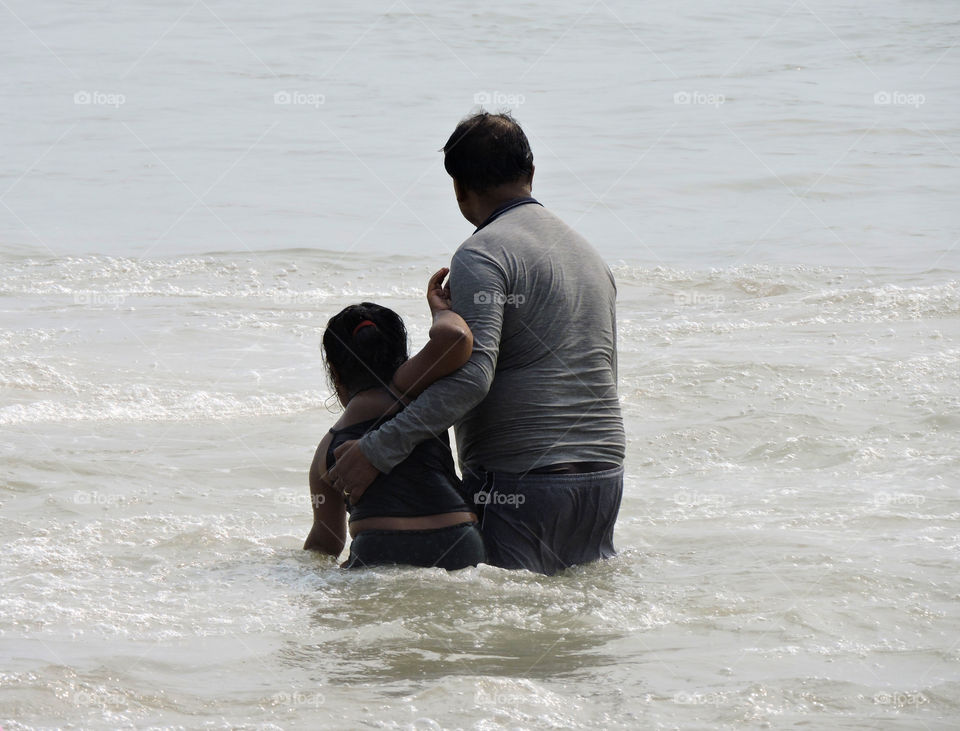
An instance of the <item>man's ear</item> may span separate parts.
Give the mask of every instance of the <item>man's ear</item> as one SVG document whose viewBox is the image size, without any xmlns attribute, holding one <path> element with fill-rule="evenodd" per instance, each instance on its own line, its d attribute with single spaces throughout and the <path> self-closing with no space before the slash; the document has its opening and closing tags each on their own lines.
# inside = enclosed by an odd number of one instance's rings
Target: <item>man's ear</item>
<svg viewBox="0 0 960 731">
<path fill-rule="evenodd" d="M 533 181 L 535 172 L 535 165 L 531 163 L 531 171 L 529 175 L 528 181 L 528 185 L 531 189 L 532 190 Z"/>
<path fill-rule="evenodd" d="M 452 177 L 455 194 L 456 199 L 459 203 L 465 199 L 466 192 L 456 179 Z"/>
</svg>

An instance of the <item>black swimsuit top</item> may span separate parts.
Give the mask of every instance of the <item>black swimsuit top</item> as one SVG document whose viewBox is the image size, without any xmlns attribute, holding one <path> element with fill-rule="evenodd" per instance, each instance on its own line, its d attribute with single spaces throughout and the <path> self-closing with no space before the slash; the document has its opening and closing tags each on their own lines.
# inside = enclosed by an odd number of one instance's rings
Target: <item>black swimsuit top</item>
<svg viewBox="0 0 960 731">
<path fill-rule="evenodd" d="M 461 482 L 455 471 L 447 431 L 417 445 L 408 457 L 386 474 L 379 474 L 355 505 L 346 504 L 350 522 L 370 517 L 413 517 L 471 510 L 461 493 Z M 332 439 L 326 454 L 327 469 L 335 463 L 334 450 L 345 442 L 360 438 L 367 432 L 375 429 L 395 415 L 391 414 L 385 417 L 363 421 L 340 429 L 331 429 Z"/>
</svg>

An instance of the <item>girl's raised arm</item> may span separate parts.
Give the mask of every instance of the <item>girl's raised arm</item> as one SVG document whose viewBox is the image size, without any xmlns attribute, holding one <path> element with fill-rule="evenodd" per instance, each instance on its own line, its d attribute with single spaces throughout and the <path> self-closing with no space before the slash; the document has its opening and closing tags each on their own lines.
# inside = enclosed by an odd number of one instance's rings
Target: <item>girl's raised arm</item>
<svg viewBox="0 0 960 731">
<path fill-rule="evenodd" d="M 468 325 L 451 307 L 449 283 L 444 287 L 443 281 L 449 272 L 449 268 L 441 268 L 431 277 L 428 284 L 427 298 L 433 317 L 433 324 L 429 332 L 429 341 L 423 348 L 397 369 L 391 385 L 394 391 L 405 401 L 413 399 L 435 381 L 455 371 L 469 360 L 473 347 L 473 337 Z"/>
</svg>

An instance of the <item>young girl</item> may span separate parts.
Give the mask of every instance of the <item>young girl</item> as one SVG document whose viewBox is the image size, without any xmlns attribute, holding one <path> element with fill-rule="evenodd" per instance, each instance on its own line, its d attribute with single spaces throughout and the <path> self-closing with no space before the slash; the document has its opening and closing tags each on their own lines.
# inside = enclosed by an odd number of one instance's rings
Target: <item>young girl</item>
<svg viewBox="0 0 960 731">
<path fill-rule="evenodd" d="M 419 444 L 410 456 L 387 474 L 380 474 L 355 504 L 328 482 L 325 476 L 334 463 L 334 449 L 344 442 L 355 439 L 392 417 L 434 381 L 460 368 L 470 357 L 473 344 L 471 331 L 461 317 L 451 310 L 449 287 L 442 284 L 449 269 L 443 268 L 429 280 L 427 298 L 433 317 L 428 343 L 415 356 L 407 358 L 407 333 L 401 318 L 389 309 L 369 302 L 349 306 L 329 320 L 322 342 L 329 378 L 345 411 L 319 444 L 309 473 L 314 523 L 303 547 L 339 557 L 344 545 L 347 512 L 352 540 L 347 568 L 384 564 L 401 564 L 458 569 L 484 561 L 483 543 L 474 514 L 461 495 L 446 432 Z"/>
</svg>

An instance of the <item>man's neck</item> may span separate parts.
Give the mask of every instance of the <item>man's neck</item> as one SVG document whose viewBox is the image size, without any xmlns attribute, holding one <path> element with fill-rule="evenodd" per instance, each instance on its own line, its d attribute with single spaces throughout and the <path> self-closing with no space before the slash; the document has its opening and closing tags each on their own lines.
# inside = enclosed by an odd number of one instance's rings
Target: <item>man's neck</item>
<svg viewBox="0 0 960 731">
<path fill-rule="evenodd" d="M 475 210 L 474 220 L 469 221 L 475 226 L 481 226 L 497 209 L 513 200 L 531 197 L 531 187 L 525 186 L 513 186 L 500 188 L 490 194 L 484 196 L 479 202 Z"/>
</svg>

